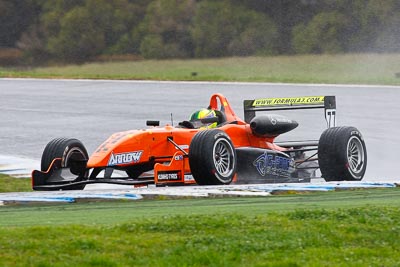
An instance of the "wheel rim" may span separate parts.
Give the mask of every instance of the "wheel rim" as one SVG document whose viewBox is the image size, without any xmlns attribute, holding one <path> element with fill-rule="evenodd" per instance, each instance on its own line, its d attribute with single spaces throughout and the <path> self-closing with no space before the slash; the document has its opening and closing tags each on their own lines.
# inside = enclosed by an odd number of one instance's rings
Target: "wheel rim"
<svg viewBox="0 0 400 267">
<path fill-rule="evenodd" d="M 74 147 L 72 148 L 71 148 L 62 160 L 62 166 L 65 167 L 69 167 L 69 162 L 70 158 L 75 157 L 79 157 L 79 159 L 83 160 L 87 160 L 87 157 L 86 157 L 84 152 L 78 147 Z M 80 156 L 77 156 L 78 155 Z"/>
<path fill-rule="evenodd" d="M 353 174 L 357 175 L 361 173 L 363 169 L 363 167 L 365 160 L 364 148 L 362 143 L 360 139 L 354 136 L 350 138 L 350 139 L 347 146 L 347 151 L 348 167 L 351 171 Z"/>
<path fill-rule="evenodd" d="M 214 153 L 214 165 L 218 174 L 224 177 L 228 177 L 232 174 L 234 161 L 233 163 L 233 149 L 231 145 L 227 142 L 225 140 L 221 140 L 221 141 L 216 142 L 213 149 Z"/>
</svg>

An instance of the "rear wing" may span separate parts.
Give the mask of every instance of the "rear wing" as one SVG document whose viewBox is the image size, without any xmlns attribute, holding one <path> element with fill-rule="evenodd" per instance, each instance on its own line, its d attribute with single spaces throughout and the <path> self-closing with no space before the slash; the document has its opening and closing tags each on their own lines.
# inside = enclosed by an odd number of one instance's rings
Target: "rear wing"
<svg viewBox="0 0 400 267">
<path fill-rule="evenodd" d="M 244 118 L 246 123 L 250 123 L 250 121 L 254 118 L 257 111 L 267 111 L 284 110 L 307 109 L 325 109 L 325 117 L 327 124 L 328 128 L 336 126 L 336 103 L 335 96 L 308 96 L 306 97 L 299 97 L 277 98 L 267 98 L 251 100 L 244 100 Z"/>
</svg>

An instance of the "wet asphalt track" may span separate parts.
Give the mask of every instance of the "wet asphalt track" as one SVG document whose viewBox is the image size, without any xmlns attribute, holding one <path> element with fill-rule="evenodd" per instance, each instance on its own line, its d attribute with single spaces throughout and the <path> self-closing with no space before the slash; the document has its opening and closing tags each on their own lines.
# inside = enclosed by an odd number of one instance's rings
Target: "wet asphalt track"
<svg viewBox="0 0 400 267">
<path fill-rule="evenodd" d="M 373 180 L 386 181 L 400 178 L 398 171 L 400 164 L 399 152 L 400 148 L 400 109 L 398 105 L 400 96 L 400 87 L 376 86 L 295 85 L 279 84 L 212 83 L 115 81 L 61 80 L 0 79 L 0 155 L 18 156 L 39 160 L 44 147 L 51 139 L 62 136 L 79 138 L 86 146 L 90 154 L 98 145 L 114 132 L 145 127 L 146 119 L 160 120 L 162 125 L 171 122 L 171 112 L 175 125 L 179 121 L 187 119 L 193 110 L 207 106 L 211 94 L 218 92 L 226 96 L 238 115 L 243 116 L 242 100 L 247 99 L 277 97 L 325 95 L 337 95 L 337 125 L 356 126 L 363 134 L 367 145 L 368 157 L 368 166 L 365 180 Z M 325 126 L 323 110 L 308 110 L 306 111 L 278 112 L 298 121 L 301 125 L 292 132 L 281 137 L 280 140 L 318 139 Z"/>
</svg>

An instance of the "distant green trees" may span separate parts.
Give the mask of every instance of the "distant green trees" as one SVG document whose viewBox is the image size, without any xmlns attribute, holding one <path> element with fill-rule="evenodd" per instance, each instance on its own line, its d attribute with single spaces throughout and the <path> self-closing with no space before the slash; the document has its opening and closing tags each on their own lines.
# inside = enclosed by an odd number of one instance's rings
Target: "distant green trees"
<svg viewBox="0 0 400 267">
<path fill-rule="evenodd" d="M 196 0 L 154 0 L 148 6 L 147 11 L 143 21 L 139 27 L 143 33 L 143 37 L 140 41 L 140 54 L 146 58 L 183 58 L 192 57 L 193 55 L 194 44 L 191 36 L 192 18 L 194 16 L 196 8 Z"/>
<path fill-rule="evenodd" d="M 301 54 L 308 53 L 339 53 L 345 51 L 346 40 L 343 37 L 348 26 L 348 21 L 346 16 L 336 11 L 331 12 L 322 12 L 313 17 L 311 21 L 306 24 L 302 24 L 298 25 L 293 28 L 293 37 L 292 42 L 294 51 Z"/>
<path fill-rule="evenodd" d="M 0 47 L 11 47 L 15 46 L 16 41 L 20 38 L 21 34 L 29 28 L 31 24 L 34 24 L 40 10 L 39 6 L 35 4 L 35 0 L 0 0 Z"/>
<path fill-rule="evenodd" d="M 23 50 L 27 60 L 32 63 L 51 60 L 61 62 L 84 62 L 100 55 L 133 54 L 146 58 L 194 58 L 282 54 L 325 53 L 370 52 L 400 52 L 400 0 L 388 0 L 260 0 L 0 0 L 0 47 L 11 47 L 16 46 Z"/>
<path fill-rule="evenodd" d="M 126 53 L 138 53 L 137 44 L 135 46 L 132 30 L 136 26 L 143 20 L 146 1 L 140 5 L 132 3 L 126 0 L 52 0 L 50 1 L 36 1 L 41 8 L 41 12 L 37 19 L 37 23 L 28 28 L 26 33 L 22 37 L 17 45 L 24 49 L 27 53 L 33 57 L 47 55 L 48 58 L 53 58 L 63 61 L 82 62 L 101 54 Z M 34 41 L 38 39 L 42 40 L 39 45 Z"/>
<path fill-rule="evenodd" d="M 258 54 L 271 54 L 275 52 L 273 45 L 276 39 L 276 27 L 272 20 L 265 14 L 247 9 L 243 6 L 239 5 L 232 5 L 230 1 L 214 1 L 207 0 L 199 2 L 193 21 L 192 32 L 192 36 L 194 44 L 194 56 L 199 57 L 242 56 Z"/>
<path fill-rule="evenodd" d="M 327 3 L 331 2 L 331 5 L 326 5 L 321 12 L 317 13 L 309 20 L 295 26 L 292 31 L 292 39 L 293 49 L 295 53 L 321 53 L 354 52 L 400 52 L 400 1 L 394 0 L 356 0 L 352 1 L 340 0 L 335 1 L 324 1 Z"/>
</svg>

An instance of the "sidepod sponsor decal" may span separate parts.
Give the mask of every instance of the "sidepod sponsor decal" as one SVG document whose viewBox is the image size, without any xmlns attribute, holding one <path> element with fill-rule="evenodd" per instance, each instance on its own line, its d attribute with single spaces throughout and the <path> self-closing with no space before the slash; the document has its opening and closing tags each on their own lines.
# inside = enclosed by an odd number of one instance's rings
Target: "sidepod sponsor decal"
<svg viewBox="0 0 400 267">
<path fill-rule="evenodd" d="M 265 153 L 261 154 L 253 163 L 253 167 L 254 165 L 261 176 L 271 175 L 278 176 L 288 177 L 290 176 L 290 172 L 289 172 L 293 163 L 291 159 L 284 157 L 279 156 L 265 152 Z"/>
<path fill-rule="evenodd" d="M 135 152 L 120 153 L 116 154 L 112 153 L 108 162 L 108 166 L 112 166 L 116 165 L 134 163 L 139 162 L 143 151 L 133 151 Z"/>
<path fill-rule="evenodd" d="M 254 100 L 253 105 L 254 107 L 282 105 L 303 105 L 324 104 L 324 96 L 312 96 L 308 97 L 300 97 L 280 98 L 270 98 L 258 99 Z"/>
</svg>

